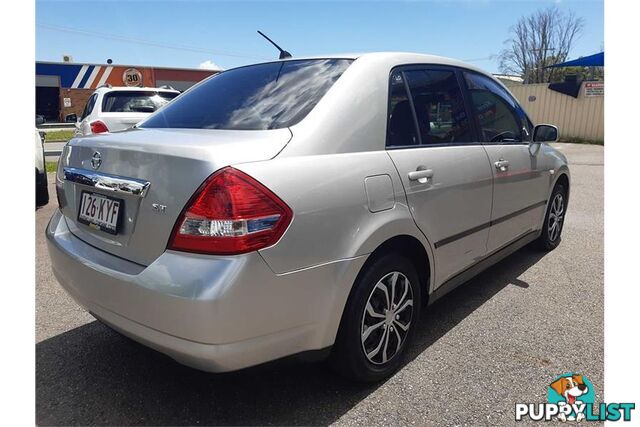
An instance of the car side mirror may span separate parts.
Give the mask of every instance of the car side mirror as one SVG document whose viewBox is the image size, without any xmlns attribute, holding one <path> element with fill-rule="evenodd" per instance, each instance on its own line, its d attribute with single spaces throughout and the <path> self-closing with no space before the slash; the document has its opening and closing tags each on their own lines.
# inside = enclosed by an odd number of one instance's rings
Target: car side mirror
<svg viewBox="0 0 640 427">
<path fill-rule="evenodd" d="M 558 130 L 557 126 L 546 124 L 535 125 L 533 132 L 532 142 L 536 143 L 549 142 L 556 142 L 558 139 Z"/>
<path fill-rule="evenodd" d="M 35 124 L 36 122 L 36 127 L 41 125 L 45 123 L 45 120 L 43 116 L 41 115 L 36 115 Z"/>
<path fill-rule="evenodd" d="M 69 114 L 65 116 L 65 122 L 70 123 L 74 123 L 78 121 L 78 118 L 76 114 L 75 113 L 73 114 Z"/>
</svg>

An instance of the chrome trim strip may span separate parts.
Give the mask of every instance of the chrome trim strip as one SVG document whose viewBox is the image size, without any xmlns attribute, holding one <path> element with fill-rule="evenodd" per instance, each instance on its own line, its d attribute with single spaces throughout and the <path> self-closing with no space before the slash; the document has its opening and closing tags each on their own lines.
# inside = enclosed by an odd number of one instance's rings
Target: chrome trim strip
<svg viewBox="0 0 640 427">
<path fill-rule="evenodd" d="M 82 169 L 70 167 L 64 167 L 63 170 L 65 180 L 98 189 L 114 192 L 130 194 L 142 198 L 146 196 L 150 182 L 143 180 L 118 176 Z"/>
<path fill-rule="evenodd" d="M 453 242 L 474 233 L 503 222 L 525 213 L 529 211 L 538 207 L 546 205 L 547 201 L 543 200 L 519 210 L 511 213 L 499 218 L 464 231 L 443 239 L 434 243 L 434 246 L 436 249 L 440 247 Z"/>
</svg>

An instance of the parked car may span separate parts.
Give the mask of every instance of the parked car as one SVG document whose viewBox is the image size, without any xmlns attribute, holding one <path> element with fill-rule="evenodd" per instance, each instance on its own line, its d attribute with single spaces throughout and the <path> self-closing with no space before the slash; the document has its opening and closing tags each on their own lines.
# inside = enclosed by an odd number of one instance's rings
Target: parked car
<svg viewBox="0 0 640 427">
<path fill-rule="evenodd" d="M 294 354 L 329 356 L 334 367 L 359 381 L 378 381 L 399 368 L 423 309 L 466 280 L 530 242 L 547 251 L 558 246 L 569 196 L 569 171 L 565 157 L 547 143 L 557 139 L 557 129 L 549 125 L 533 125 L 520 105 L 499 81 L 472 65 L 441 57 L 404 53 L 372 53 L 358 56 L 294 59 L 251 65 L 225 71 L 199 84 L 131 130 L 101 137 L 72 139 L 61 157 L 56 183 L 60 204 L 46 231 L 53 270 L 61 285 L 89 312 L 118 331 L 191 367 L 216 372 L 236 370 Z"/>
<path fill-rule="evenodd" d="M 76 136 L 82 136 L 123 130 L 133 126 L 176 97 L 180 92 L 172 89 L 158 88 L 118 87 L 103 86 L 97 89 L 89 98 L 76 126 Z"/>
<path fill-rule="evenodd" d="M 48 187 L 44 149 L 44 139 L 42 134 L 36 129 L 35 132 L 35 164 L 36 176 L 35 181 L 36 205 L 37 207 L 46 205 L 49 200 Z"/>
</svg>

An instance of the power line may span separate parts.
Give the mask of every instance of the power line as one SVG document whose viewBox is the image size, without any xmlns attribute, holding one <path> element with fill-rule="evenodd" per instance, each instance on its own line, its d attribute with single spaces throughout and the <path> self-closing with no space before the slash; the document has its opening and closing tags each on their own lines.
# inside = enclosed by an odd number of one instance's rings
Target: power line
<svg viewBox="0 0 640 427">
<path fill-rule="evenodd" d="M 117 35 L 66 27 L 44 23 L 37 23 L 37 26 L 48 30 L 76 34 L 89 37 L 93 37 L 116 41 L 152 46 L 161 48 L 202 53 L 206 53 L 212 55 L 254 59 L 268 59 L 261 57 L 222 51 L 204 49 L 185 45 L 175 45 L 158 42 L 150 40 L 127 37 Z"/>
</svg>

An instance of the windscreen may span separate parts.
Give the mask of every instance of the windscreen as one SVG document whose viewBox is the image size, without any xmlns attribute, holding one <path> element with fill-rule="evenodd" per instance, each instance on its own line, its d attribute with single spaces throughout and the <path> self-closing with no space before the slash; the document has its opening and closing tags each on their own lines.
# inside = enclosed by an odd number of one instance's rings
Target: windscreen
<svg viewBox="0 0 640 427">
<path fill-rule="evenodd" d="M 181 128 L 247 130 L 260 130 L 284 128 L 296 124 L 308 114 L 353 61 L 346 59 L 315 59 L 284 61 L 254 65 L 230 70 L 213 77 L 190 90 L 165 108 L 143 122 L 139 127 L 148 128 Z"/>
<path fill-rule="evenodd" d="M 102 106 L 102 112 L 146 112 L 151 113 L 155 111 L 166 104 L 178 95 L 178 93 L 168 92 L 142 91 L 113 91 L 104 95 Z"/>
</svg>

